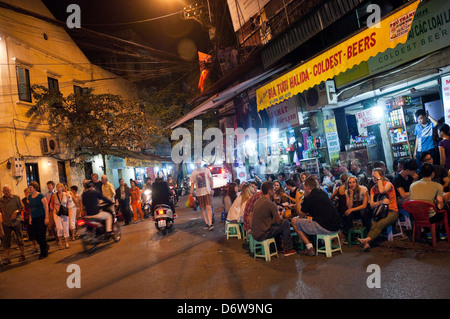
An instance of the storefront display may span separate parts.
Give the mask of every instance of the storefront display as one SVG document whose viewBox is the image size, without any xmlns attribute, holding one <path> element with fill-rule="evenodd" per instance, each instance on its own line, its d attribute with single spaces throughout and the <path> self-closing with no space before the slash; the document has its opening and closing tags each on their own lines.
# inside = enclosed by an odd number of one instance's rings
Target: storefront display
<svg viewBox="0 0 450 319">
<path fill-rule="evenodd" d="M 400 96 L 386 101 L 386 107 L 387 111 L 386 120 L 392 152 L 393 159 L 400 158 L 411 158 L 414 148 L 414 143 L 415 137 L 413 133 L 416 123 L 414 114 L 417 109 L 422 108 L 422 104 L 420 98 L 416 98 L 412 99 L 411 96 Z"/>
</svg>

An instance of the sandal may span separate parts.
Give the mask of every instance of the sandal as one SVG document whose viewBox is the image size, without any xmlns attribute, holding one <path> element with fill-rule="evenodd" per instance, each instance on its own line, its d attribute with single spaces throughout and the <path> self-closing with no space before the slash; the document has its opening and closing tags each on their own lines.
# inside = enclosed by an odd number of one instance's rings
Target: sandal
<svg viewBox="0 0 450 319">
<path fill-rule="evenodd" d="M 20 261 L 24 261 L 25 260 L 25 256 L 24 255 L 20 255 L 19 260 Z"/>
</svg>

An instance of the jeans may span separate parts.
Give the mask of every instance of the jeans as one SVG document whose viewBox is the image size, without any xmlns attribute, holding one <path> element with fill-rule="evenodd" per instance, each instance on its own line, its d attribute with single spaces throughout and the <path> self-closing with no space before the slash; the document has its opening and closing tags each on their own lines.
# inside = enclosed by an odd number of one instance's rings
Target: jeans
<svg viewBox="0 0 450 319">
<path fill-rule="evenodd" d="M 272 225 L 266 237 L 267 238 L 261 239 L 263 240 L 274 237 L 276 242 L 277 242 L 277 247 L 281 247 L 281 244 L 280 240 L 282 241 L 283 245 L 283 250 L 287 251 L 293 249 L 292 239 L 291 234 L 290 228 L 290 224 L 289 220 L 283 218 L 280 224 L 272 224 Z"/>
</svg>

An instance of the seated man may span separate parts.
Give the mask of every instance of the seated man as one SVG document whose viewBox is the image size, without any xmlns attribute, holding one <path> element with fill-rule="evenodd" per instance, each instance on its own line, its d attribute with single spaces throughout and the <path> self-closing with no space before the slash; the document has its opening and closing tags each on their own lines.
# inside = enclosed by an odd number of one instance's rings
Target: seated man
<svg viewBox="0 0 450 319">
<path fill-rule="evenodd" d="M 443 209 L 444 205 L 443 192 L 443 186 L 438 183 L 433 181 L 434 175 L 435 173 L 433 165 L 428 163 L 426 163 L 421 166 L 419 173 L 423 178 L 418 181 L 413 183 L 410 187 L 410 200 L 418 200 L 425 201 L 430 203 L 435 204 L 438 209 Z M 444 214 L 439 214 L 434 211 L 430 211 L 429 218 L 431 223 L 436 223 L 442 221 Z M 442 234 L 439 236 L 444 237 L 444 235 Z"/>
<path fill-rule="evenodd" d="M 294 230 L 298 233 L 299 237 L 306 245 L 306 254 L 309 256 L 314 256 L 316 251 L 306 235 L 329 234 L 334 233 L 338 231 L 340 226 L 340 221 L 338 213 L 327 193 L 322 190 L 314 177 L 308 177 L 305 181 L 305 196 L 301 208 L 300 216 L 292 219 L 292 223 Z M 313 218 L 303 218 L 307 215 Z"/>
<path fill-rule="evenodd" d="M 281 237 L 283 248 L 283 252 L 284 256 L 289 256 L 297 253 L 293 248 L 293 247 L 289 220 L 281 218 L 277 205 L 270 199 L 274 196 L 273 182 L 264 182 L 261 187 L 262 193 L 262 197 L 256 201 L 253 207 L 253 216 L 251 226 L 251 234 L 256 241 L 262 241 L 274 237 L 279 247 Z"/>
<path fill-rule="evenodd" d="M 407 159 L 403 164 L 403 168 L 401 172 L 400 172 L 393 178 L 392 183 L 394 185 L 398 202 L 401 205 L 405 201 L 409 200 L 409 192 L 411 184 L 419 178 L 416 172 L 418 165 L 414 159 Z"/>
</svg>

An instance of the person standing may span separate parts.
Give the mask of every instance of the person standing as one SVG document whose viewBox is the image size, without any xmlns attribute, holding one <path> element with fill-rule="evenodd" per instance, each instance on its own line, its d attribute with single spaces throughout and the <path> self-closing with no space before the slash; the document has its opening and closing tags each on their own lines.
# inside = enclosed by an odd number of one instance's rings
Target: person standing
<svg viewBox="0 0 450 319">
<path fill-rule="evenodd" d="M 124 223 L 125 225 L 129 225 L 131 220 L 131 214 L 132 216 L 130 204 L 131 198 L 131 193 L 129 188 L 122 178 L 119 179 L 119 184 L 120 186 L 116 189 L 115 198 L 115 202 L 124 219 Z"/>
<path fill-rule="evenodd" d="M 98 174 L 94 173 L 92 174 L 91 175 L 91 179 L 95 189 L 99 192 L 102 193 L 102 183 L 98 178 Z"/>
<path fill-rule="evenodd" d="M 190 177 L 191 187 L 191 195 L 194 196 L 194 188 L 197 199 L 204 218 L 205 224 L 204 228 L 213 231 L 212 218 L 211 196 L 213 193 L 213 181 L 211 173 L 209 169 L 205 167 L 201 167 L 201 163 L 197 163 L 196 168 L 192 173 Z"/>
<path fill-rule="evenodd" d="M 15 223 L 16 218 L 20 216 L 22 212 L 23 208 L 22 202 L 19 196 L 12 194 L 12 189 L 10 185 L 5 184 L 3 187 L 3 197 L 0 198 L 0 206 L 3 213 L 3 220 L 2 225 L 4 233 L 3 242 L 3 247 L 5 250 L 5 258 L 4 263 L 9 265 L 10 261 L 9 256 L 10 256 L 11 236 L 13 231 L 16 236 L 16 240 L 20 250 L 20 254 L 19 261 L 25 261 L 24 250 L 24 243 L 21 230 L 22 224 L 20 223 Z"/>
<path fill-rule="evenodd" d="M 104 196 L 114 202 L 115 194 L 115 190 L 113 184 L 108 181 L 108 176 L 106 175 L 102 175 L 101 179 L 102 185 L 101 191 L 103 195 Z"/>
<path fill-rule="evenodd" d="M 30 193 L 29 188 L 25 188 L 24 191 L 24 198 L 22 198 L 22 203 L 24 208 L 23 210 L 23 214 L 24 224 L 27 234 L 29 242 L 30 241 L 31 241 L 34 248 L 34 253 L 38 253 L 37 243 L 35 239 L 31 230 L 30 217 L 30 210 L 28 202 L 28 198 Z"/>
<path fill-rule="evenodd" d="M 40 249 L 40 254 L 39 259 L 42 259 L 48 257 L 48 248 L 46 240 L 46 227 L 49 222 L 49 205 L 46 198 L 43 194 L 39 192 L 40 188 L 38 183 L 34 181 L 29 183 L 29 188 L 30 194 L 28 199 L 30 210 L 30 222 L 34 238 L 38 242 Z"/>
<path fill-rule="evenodd" d="M 419 158 L 421 153 L 426 151 L 430 152 L 430 153 L 434 161 L 436 153 L 435 150 L 436 145 L 433 139 L 433 128 L 437 125 L 437 121 L 430 117 L 426 111 L 422 109 L 418 109 L 415 114 L 418 122 L 416 125 L 414 133 L 416 137 L 414 156 L 419 166 L 420 166 Z"/>
<path fill-rule="evenodd" d="M 438 134 L 441 139 L 442 137 L 442 139 L 438 144 L 439 153 L 440 161 L 440 165 L 446 168 L 447 170 L 450 169 L 450 129 L 449 125 L 445 124 L 442 124 L 438 129 Z"/>
<path fill-rule="evenodd" d="M 131 183 L 130 193 L 131 195 L 131 205 L 133 213 L 134 222 L 137 223 L 137 212 L 139 212 L 141 220 L 142 222 L 144 218 L 143 212 L 141 206 L 141 191 L 134 180 L 132 180 Z"/>
<path fill-rule="evenodd" d="M 47 191 L 44 195 L 46 199 L 49 206 L 48 207 L 49 212 L 53 211 L 52 210 L 51 203 L 51 199 L 52 195 L 56 192 L 55 188 L 55 184 L 54 182 L 50 180 L 51 181 L 47 181 L 46 185 L 47 187 Z M 56 238 L 57 238 L 57 234 L 56 229 L 55 222 L 53 218 L 53 214 L 49 213 L 49 221 L 47 225 L 48 233 Z M 56 239 L 56 243 L 58 242 Z"/>
<path fill-rule="evenodd" d="M 64 185 L 61 183 L 57 183 L 56 188 L 57 192 L 53 194 L 51 200 L 51 204 L 53 216 L 55 223 L 57 231 L 58 244 L 60 249 L 64 249 L 63 244 L 63 237 L 65 241 L 65 248 L 68 249 L 69 247 L 68 239 L 69 237 L 69 217 L 70 213 L 69 210 L 69 206 L 74 206 L 73 202 L 69 194 L 64 191 Z M 61 206 L 67 208 L 68 213 L 67 215 L 61 214 L 60 210 Z M 72 202 L 72 205 L 69 203 Z"/>
<path fill-rule="evenodd" d="M 77 193 L 78 189 L 79 188 L 75 185 L 74 185 L 70 187 L 70 195 L 71 195 L 74 206 L 69 212 L 71 215 L 69 216 L 70 224 L 69 223 L 72 240 L 75 240 L 76 235 L 76 220 L 78 220 L 81 216 L 81 196 Z"/>
</svg>

